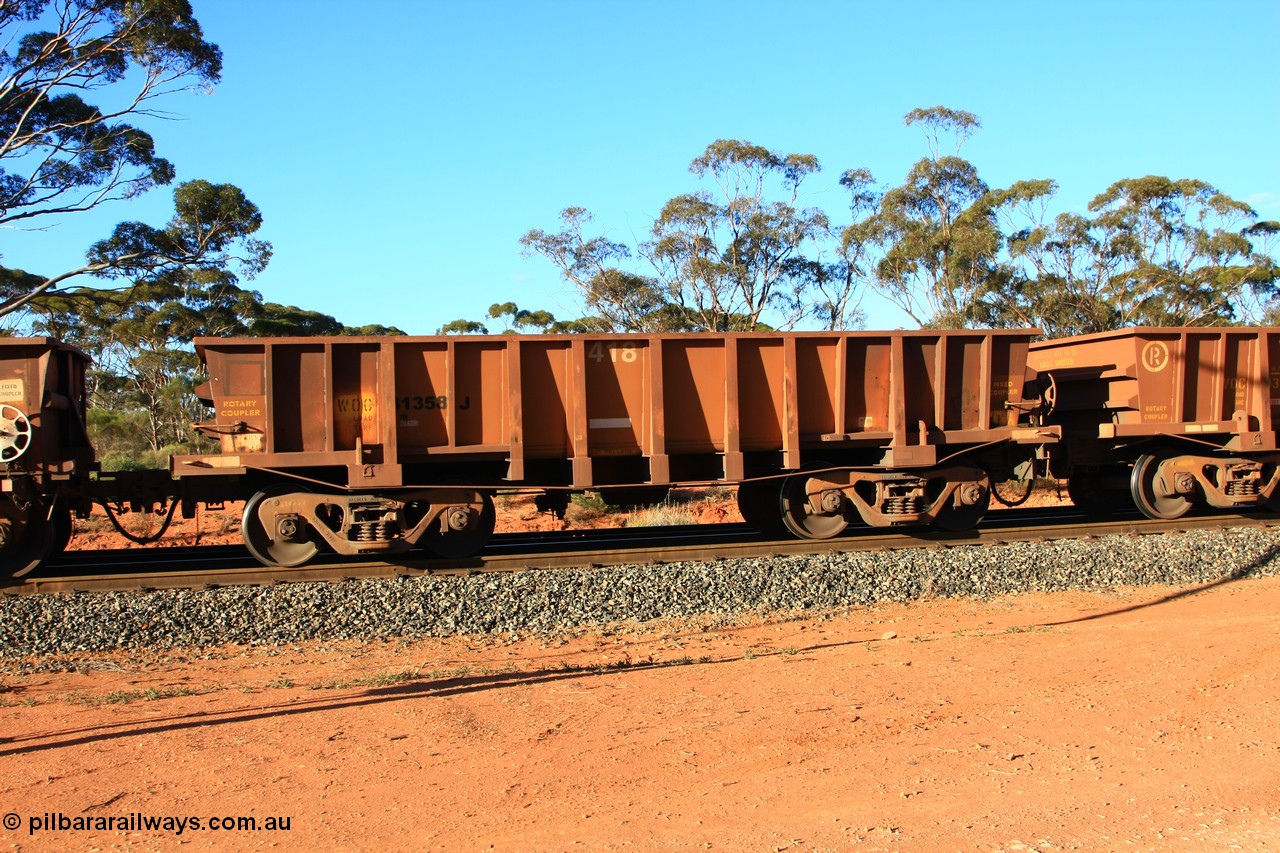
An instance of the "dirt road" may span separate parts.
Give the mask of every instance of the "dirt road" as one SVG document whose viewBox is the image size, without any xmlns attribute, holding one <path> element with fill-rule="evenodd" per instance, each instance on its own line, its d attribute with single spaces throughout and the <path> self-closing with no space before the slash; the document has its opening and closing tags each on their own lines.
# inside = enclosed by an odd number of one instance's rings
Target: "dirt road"
<svg viewBox="0 0 1280 853">
<path fill-rule="evenodd" d="M 199 655 L 79 659 L 76 672 L 22 674 L 11 662 L 0 693 L 0 850 L 171 849 L 772 851 L 791 850 L 1259 850 L 1280 848 L 1280 577 L 1187 588 L 1025 596 L 988 602 L 939 601 L 856 609 L 822 618 L 702 630 L 696 625 L 662 626 L 635 633 L 507 642 L 481 638 L 218 651 Z M 182 828 L 136 829 L 139 821 L 168 818 L 200 818 Z M 259 828 L 211 829 L 210 818 L 253 817 Z M 265 829 L 270 818 L 288 819 L 288 829 Z"/>
</svg>

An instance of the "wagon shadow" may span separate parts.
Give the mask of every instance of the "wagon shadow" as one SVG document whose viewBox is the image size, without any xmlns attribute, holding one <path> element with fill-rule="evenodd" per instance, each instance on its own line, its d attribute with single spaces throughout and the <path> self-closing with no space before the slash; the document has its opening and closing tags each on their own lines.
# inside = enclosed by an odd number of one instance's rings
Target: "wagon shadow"
<svg viewBox="0 0 1280 853">
<path fill-rule="evenodd" d="M 1159 598 L 1099 613 L 1063 620 L 1041 623 L 1041 627 L 1055 627 L 1098 620 L 1155 607 L 1204 593 L 1225 585 L 1255 576 L 1280 556 L 1280 545 L 1273 545 L 1252 561 L 1214 580 L 1181 590 Z"/>
<path fill-rule="evenodd" d="M 624 672 L 643 672 L 683 666 L 705 666 L 738 662 L 738 657 L 713 660 L 649 662 L 627 662 L 580 668 L 545 668 L 533 671 L 466 676 L 437 680 L 421 679 L 384 687 L 368 688 L 359 695 L 337 700 L 318 699 L 279 703 L 238 712 L 204 711 L 153 719 L 143 722 L 131 721 L 93 726 L 60 732 L 32 734 L 0 739 L 0 757 L 33 753 L 140 736 L 171 733 L 196 728 L 286 718 L 299 715 L 368 707 L 420 697 L 441 698 L 495 689 L 569 682 Z"/>
</svg>

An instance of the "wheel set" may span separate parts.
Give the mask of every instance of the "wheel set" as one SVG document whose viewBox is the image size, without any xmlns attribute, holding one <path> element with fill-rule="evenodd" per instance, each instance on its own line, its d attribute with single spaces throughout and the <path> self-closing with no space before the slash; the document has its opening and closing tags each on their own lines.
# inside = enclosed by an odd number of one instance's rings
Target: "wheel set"
<svg viewBox="0 0 1280 853">
<path fill-rule="evenodd" d="M 66 508 L 56 504 L 48 508 L 37 502 L 24 506 L 10 496 L 0 497 L 0 577 L 25 577 L 50 558 L 64 550 L 72 534 L 71 514 Z"/>
<path fill-rule="evenodd" d="M 291 483 L 276 483 L 257 492 L 245 505 L 242 520 L 242 534 L 250 553 L 267 566 L 294 567 L 306 564 L 324 549 L 343 556 L 394 556 L 419 548 L 436 557 L 460 559 L 476 555 L 488 541 L 496 525 L 496 512 L 490 492 L 443 487 L 401 497 L 378 495 L 321 494 Z"/>
<path fill-rule="evenodd" d="M 799 538 L 821 540 L 837 537 L 852 525 L 883 527 L 933 526 L 953 533 L 975 528 L 988 510 L 993 489 L 988 474 L 976 467 L 957 465 L 920 472 L 904 472 L 844 468 L 819 462 L 793 474 L 745 481 L 738 487 L 738 505 L 745 521 L 760 532 L 775 535 L 791 534 Z"/>
</svg>

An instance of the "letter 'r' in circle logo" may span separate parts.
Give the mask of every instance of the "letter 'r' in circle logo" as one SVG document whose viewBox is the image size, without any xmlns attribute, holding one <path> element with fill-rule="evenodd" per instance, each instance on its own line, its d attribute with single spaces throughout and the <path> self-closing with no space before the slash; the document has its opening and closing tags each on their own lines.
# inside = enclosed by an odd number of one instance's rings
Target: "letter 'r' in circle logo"
<svg viewBox="0 0 1280 853">
<path fill-rule="evenodd" d="M 1142 349 L 1141 360 L 1143 367 L 1150 372 L 1159 372 L 1165 368 L 1169 361 L 1169 350 L 1167 345 L 1160 341 L 1151 341 Z"/>
</svg>

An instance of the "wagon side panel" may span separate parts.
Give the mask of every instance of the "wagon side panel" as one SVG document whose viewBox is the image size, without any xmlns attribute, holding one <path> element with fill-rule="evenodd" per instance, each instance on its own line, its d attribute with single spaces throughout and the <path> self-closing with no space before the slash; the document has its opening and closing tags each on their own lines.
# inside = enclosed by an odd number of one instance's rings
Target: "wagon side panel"
<svg viewBox="0 0 1280 853">
<path fill-rule="evenodd" d="M 785 355 L 783 341 L 775 337 L 748 338 L 738 338 L 738 377 L 737 386 L 738 408 L 738 425 L 741 447 L 745 452 L 778 451 L 783 447 L 785 425 L 783 372 Z"/>
</svg>

